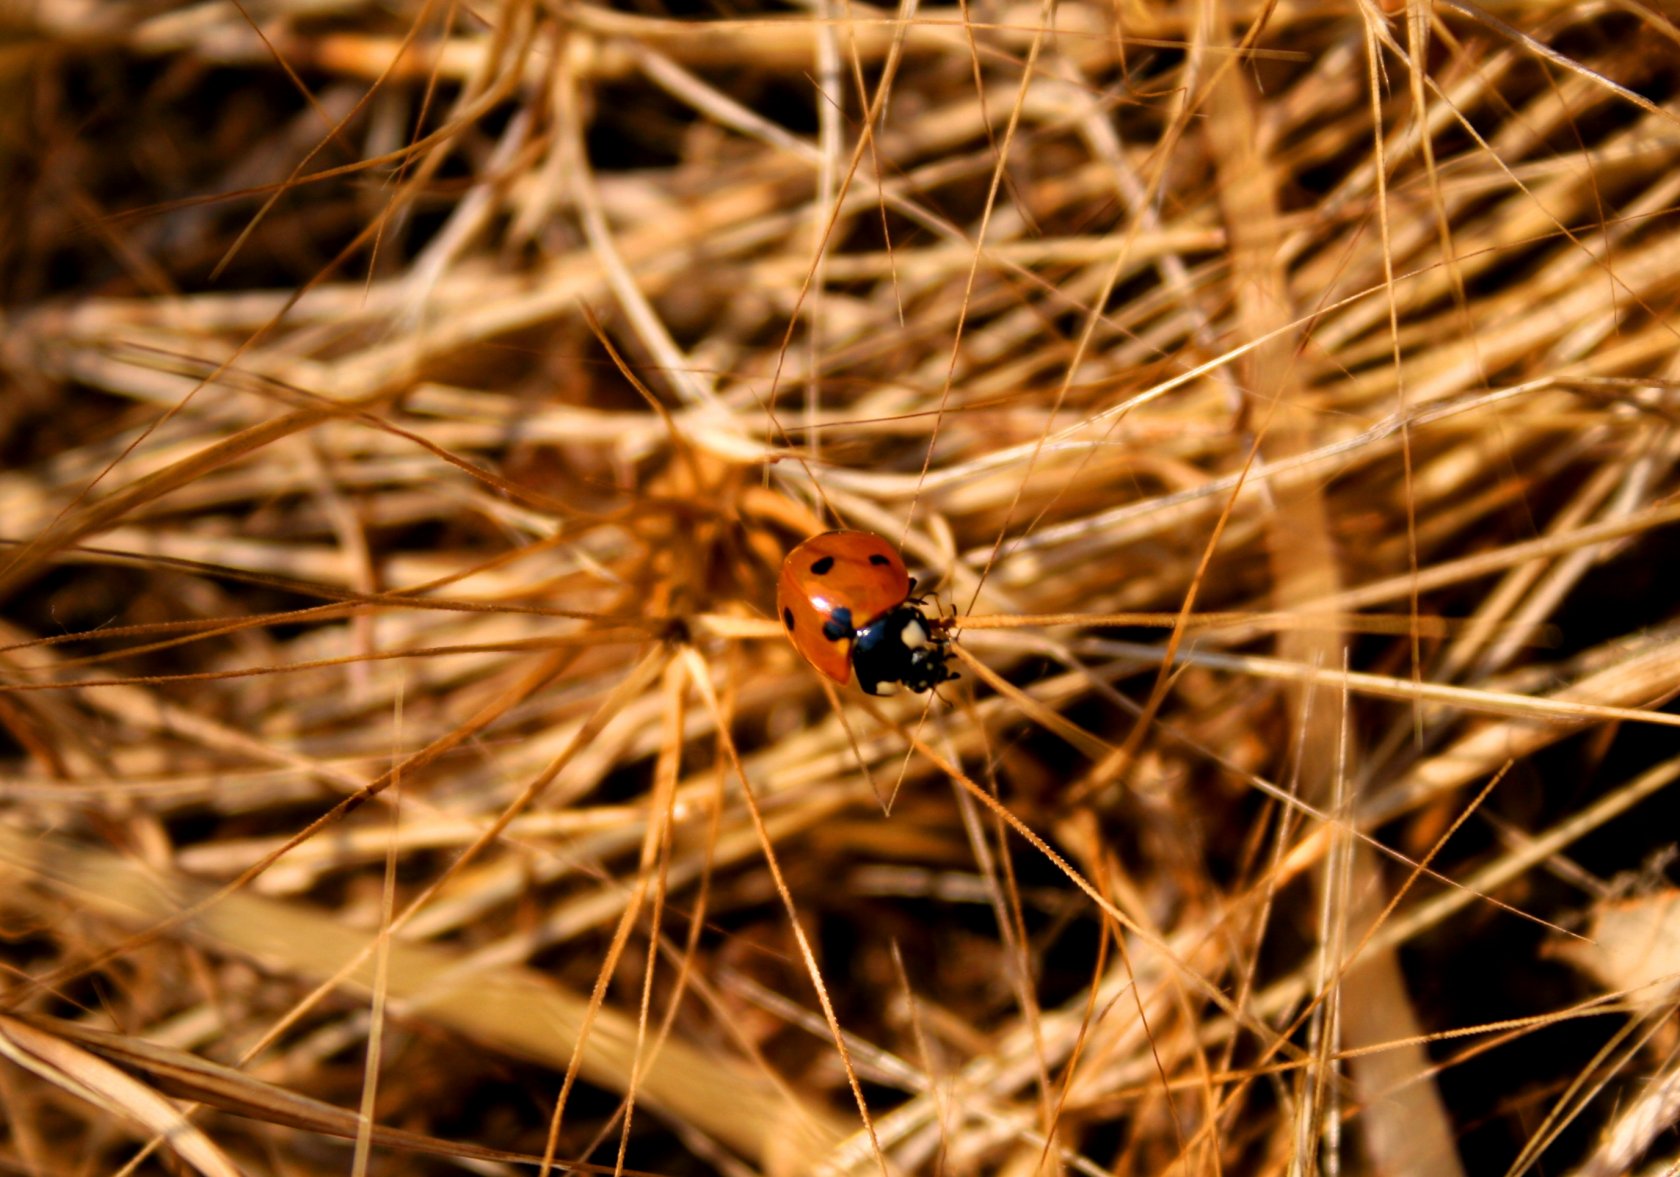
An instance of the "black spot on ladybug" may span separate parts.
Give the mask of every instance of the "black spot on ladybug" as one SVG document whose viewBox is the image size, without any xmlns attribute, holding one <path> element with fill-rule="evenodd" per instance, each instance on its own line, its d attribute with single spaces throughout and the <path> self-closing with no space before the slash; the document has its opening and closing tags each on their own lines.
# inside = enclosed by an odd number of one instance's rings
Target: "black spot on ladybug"
<svg viewBox="0 0 1680 1177">
<path fill-rule="evenodd" d="M 794 628 L 795 622 L 794 616 L 790 608 L 783 607 L 782 615 L 782 619 L 787 630 L 791 632 Z"/>
<path fill-rule="evenodd" d="M 833 556 L 824 556 L 814 562 L 811 566 L 811 572 L 819 576 L 827 574 L 832 568 L 835 561 Z"/>
<path fill-rule="evenodd" d="M 825 637 L 832 641 L 839 641 L 851 638 L 855 633 L 851 611 L 848 607 L 841 606 L 835 608 L 824 624 L 822 631 Z"/>
<path fill-rule="evenodd" d="M 876 552 L 869 557 L 870 564 L 877 566 L 886 566 L 890 564 L 890 560 L 885 556 Z"/>
</svg>

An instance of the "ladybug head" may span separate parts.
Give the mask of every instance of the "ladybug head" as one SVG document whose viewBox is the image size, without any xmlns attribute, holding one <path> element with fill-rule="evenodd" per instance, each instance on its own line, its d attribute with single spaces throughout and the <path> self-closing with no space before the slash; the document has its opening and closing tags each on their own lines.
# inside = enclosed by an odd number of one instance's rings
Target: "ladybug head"
<svg viewBox="0 0 1680 1177">
<path fill-rule="evenodd" d="M 916 692 L 925 692 L 957 676 L 947 666 L 946 640 L 934 630 L 920 609 L 908 602 L 893 609 L 855 631 L 851 658 L 853 671 L 860 688 L 870 695 L 890 695 L 904 689 Z"/>
</svg>

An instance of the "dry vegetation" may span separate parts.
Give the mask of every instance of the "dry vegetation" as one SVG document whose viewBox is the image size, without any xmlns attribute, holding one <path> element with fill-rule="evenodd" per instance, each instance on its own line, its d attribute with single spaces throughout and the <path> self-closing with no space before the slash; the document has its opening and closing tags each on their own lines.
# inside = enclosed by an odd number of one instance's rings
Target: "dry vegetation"
<svg viewBox="0 0 1680 1177">
<path fill-rule="evenodd" d="M 7 4 L 0 50 L 0 364 L 0 1173 L 519 1173 L 545 1165 L 661 1173 L 1671 1173 L 1680 1161 L 1675 836 L 1680 633 L 1674 617 L 1680 402 L 1680 32 L 1644 4 L 930 4 L 811 0 L 782 8 L 325 0 Z M 954 614 L 963 676 L 932 701 L 832 689 L 794 654 L 769 616 L 781 553 L 835 523 L 885 533 Z"/>
</svg>

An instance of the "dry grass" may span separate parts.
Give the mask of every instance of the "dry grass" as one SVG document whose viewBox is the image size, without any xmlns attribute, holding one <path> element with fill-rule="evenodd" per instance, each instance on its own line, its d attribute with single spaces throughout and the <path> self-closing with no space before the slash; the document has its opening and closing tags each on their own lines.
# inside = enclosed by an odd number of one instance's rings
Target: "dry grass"
<svg viewBox="0 0 1680 1177">
<path fill-rule="evenodd" d="M 1678 630 L 1674 615 L 1680 396 L 1680 31 L 1649 5 L 1057 5 L 694 7 L 41 0 L 4 9 L 0 352 L 0 800 L 0 1173 L 519 1173 L 543 1166 L 667 1173 L 1675 1173 L 1675 1031 Z M 961 678 L 931 702 L 828 689 L 769 619 L 775 571 L 787 546 L 835 522 L 885 533 L 957 616 Z"/>
</svg>

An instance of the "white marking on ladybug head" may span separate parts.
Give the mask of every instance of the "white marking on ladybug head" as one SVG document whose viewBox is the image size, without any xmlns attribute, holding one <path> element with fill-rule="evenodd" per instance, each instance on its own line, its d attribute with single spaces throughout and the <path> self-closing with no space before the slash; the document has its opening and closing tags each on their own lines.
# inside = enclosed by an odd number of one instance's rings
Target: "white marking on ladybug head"
<svg viewBox="0 0 1680 1177">
<path fill-rule="evenodd" d="M 904 685 L 896 681 L 883 681 L 875 684 L 875 694 L 880 697 L 890 697 L 901 693 L 904 689 Z"/>
<path fill-rule="evenodd" d="M 926 625 L 922 619 L 918 617 L 906 622 L 900 634 L 900 641 L 907 648 L 913 650 L 922 648 L 929 643 L 929 632 Z"/>
</svg>

